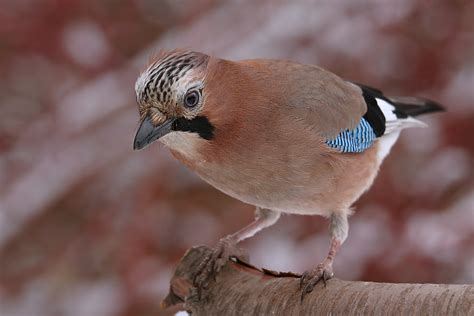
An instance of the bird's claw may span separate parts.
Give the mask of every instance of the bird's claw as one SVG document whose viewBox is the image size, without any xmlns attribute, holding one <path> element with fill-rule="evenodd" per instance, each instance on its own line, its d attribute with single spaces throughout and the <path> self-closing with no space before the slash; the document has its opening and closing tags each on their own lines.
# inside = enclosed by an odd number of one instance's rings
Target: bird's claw
<svg viewBox="0 0 474 316">
<path fill-rule="evenodd" d="M 305 295 L 313 291 L 314 287 L 322 280 L 325 287 L 327 280 L 331 279 L 334 275 L 331 264 L 327 263 L 321 263 L 314 269 L 310 271 L 305 271 L 302 275 L 300 279 L 301 301 L 303 301 Z"/>
<path fill-rule="evenodd" d="M 208 255 L 202 260 L 197 269 L 193 280 L 193 284 L 197 289 L 198 298 L 200 299 L 202 291 L 209 288 L 209 284 L 211 279 L 215 281 L 217 275 L 231 257 L 236 257 L 244 261 L 248 256 L 241 248 L 237 247 L 235 242 L 231 238 L 227 237 L 221 239 Z"/>
</svg>

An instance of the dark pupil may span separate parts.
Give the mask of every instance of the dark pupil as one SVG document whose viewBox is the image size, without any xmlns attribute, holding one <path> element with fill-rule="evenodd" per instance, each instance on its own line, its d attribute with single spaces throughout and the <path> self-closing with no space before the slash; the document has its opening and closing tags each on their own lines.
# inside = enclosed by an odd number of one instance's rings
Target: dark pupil
<svg viewBox="0 0 474 316">
<path fill-rule="evenodd" d="M 198 96 L 197 96 L 196 92 L 193 92 L 187 95 L 185 100 L 186 106 L 192 107 L 196 105 L 197 105 L 198 100 Z"/>
</svg>

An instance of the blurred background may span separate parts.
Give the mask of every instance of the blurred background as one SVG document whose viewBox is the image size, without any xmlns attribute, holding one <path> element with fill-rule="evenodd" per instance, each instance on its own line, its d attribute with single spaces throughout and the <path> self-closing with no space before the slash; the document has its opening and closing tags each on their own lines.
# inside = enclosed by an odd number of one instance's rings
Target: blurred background
<svg viewBox="0 0 474 316">
<path fill-rule="evenodd" d="M 232 59 L 264 57 L 288 59 L 321 65 L 345 78 L 377 87 L 393 95 L 415 95 L 431 98 L 446 105 L 448 112 L 424 117 L 430 128 L 406 130 L 392 151 L 372 189 L 356 203 L 356 212 L 350 220 L 350 235 L 335 262 L 335 274 L 342 279 L 390 282 L 474 283 L 474 1 L 249 1 L 188 1 L 116 0 L 94 1 L 70 0 L 0 0 L 0 312 L 1 316 L 84 315 L 160 315 L 159 302 L 166 295 L 173 268 L 188 247 L 199 244 L 215 245 L 219 238 L 237 230 L 253 219 L 253 208 L 219 193 L 175 161 L 166 149 L 157 144 L 137 153 L 131 149 L 138 118 L 133 85 L 150 54 L 160 49 L 182 47 Z M 285 216 L 275 225 L 245 243 L 254 264 L 278 270 L 301 272 L 318 263 L 327 253 L 329 242 L 326 219 L 318 217 Z"/>
</svg>

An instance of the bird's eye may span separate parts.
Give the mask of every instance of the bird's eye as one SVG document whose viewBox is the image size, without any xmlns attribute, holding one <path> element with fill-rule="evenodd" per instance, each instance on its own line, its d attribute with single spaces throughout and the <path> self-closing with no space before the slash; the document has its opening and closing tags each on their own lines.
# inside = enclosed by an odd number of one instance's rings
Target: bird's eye
<svg viewBox="0 0 474 316">
<path fill-rule="evenodd" d="M 184 105 L 189 108 L 192 108 L 196 106 L 199 102 L 199 93 L 196 91 L 194 90 L 187 93 L 184 98 Z"/>
</svg>

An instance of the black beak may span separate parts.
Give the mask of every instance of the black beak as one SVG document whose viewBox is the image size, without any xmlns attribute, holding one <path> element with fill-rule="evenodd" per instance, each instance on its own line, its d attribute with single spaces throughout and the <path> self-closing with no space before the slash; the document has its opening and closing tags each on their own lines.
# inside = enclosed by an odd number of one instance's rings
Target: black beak
<svg viewBox="0 0 474 316">
<path fill-rule="evenodd" d="M 174 118 L 169 119 L 157 126 L 154 126 L 149 116 L 147 116 L 141 123 L 136 133 L 133 146 L 134 150 L 138 150 L 142 149 L 156 140 L 167 134 L 172 131 L 172 127 L 175 120 Z"/>
</svg>

